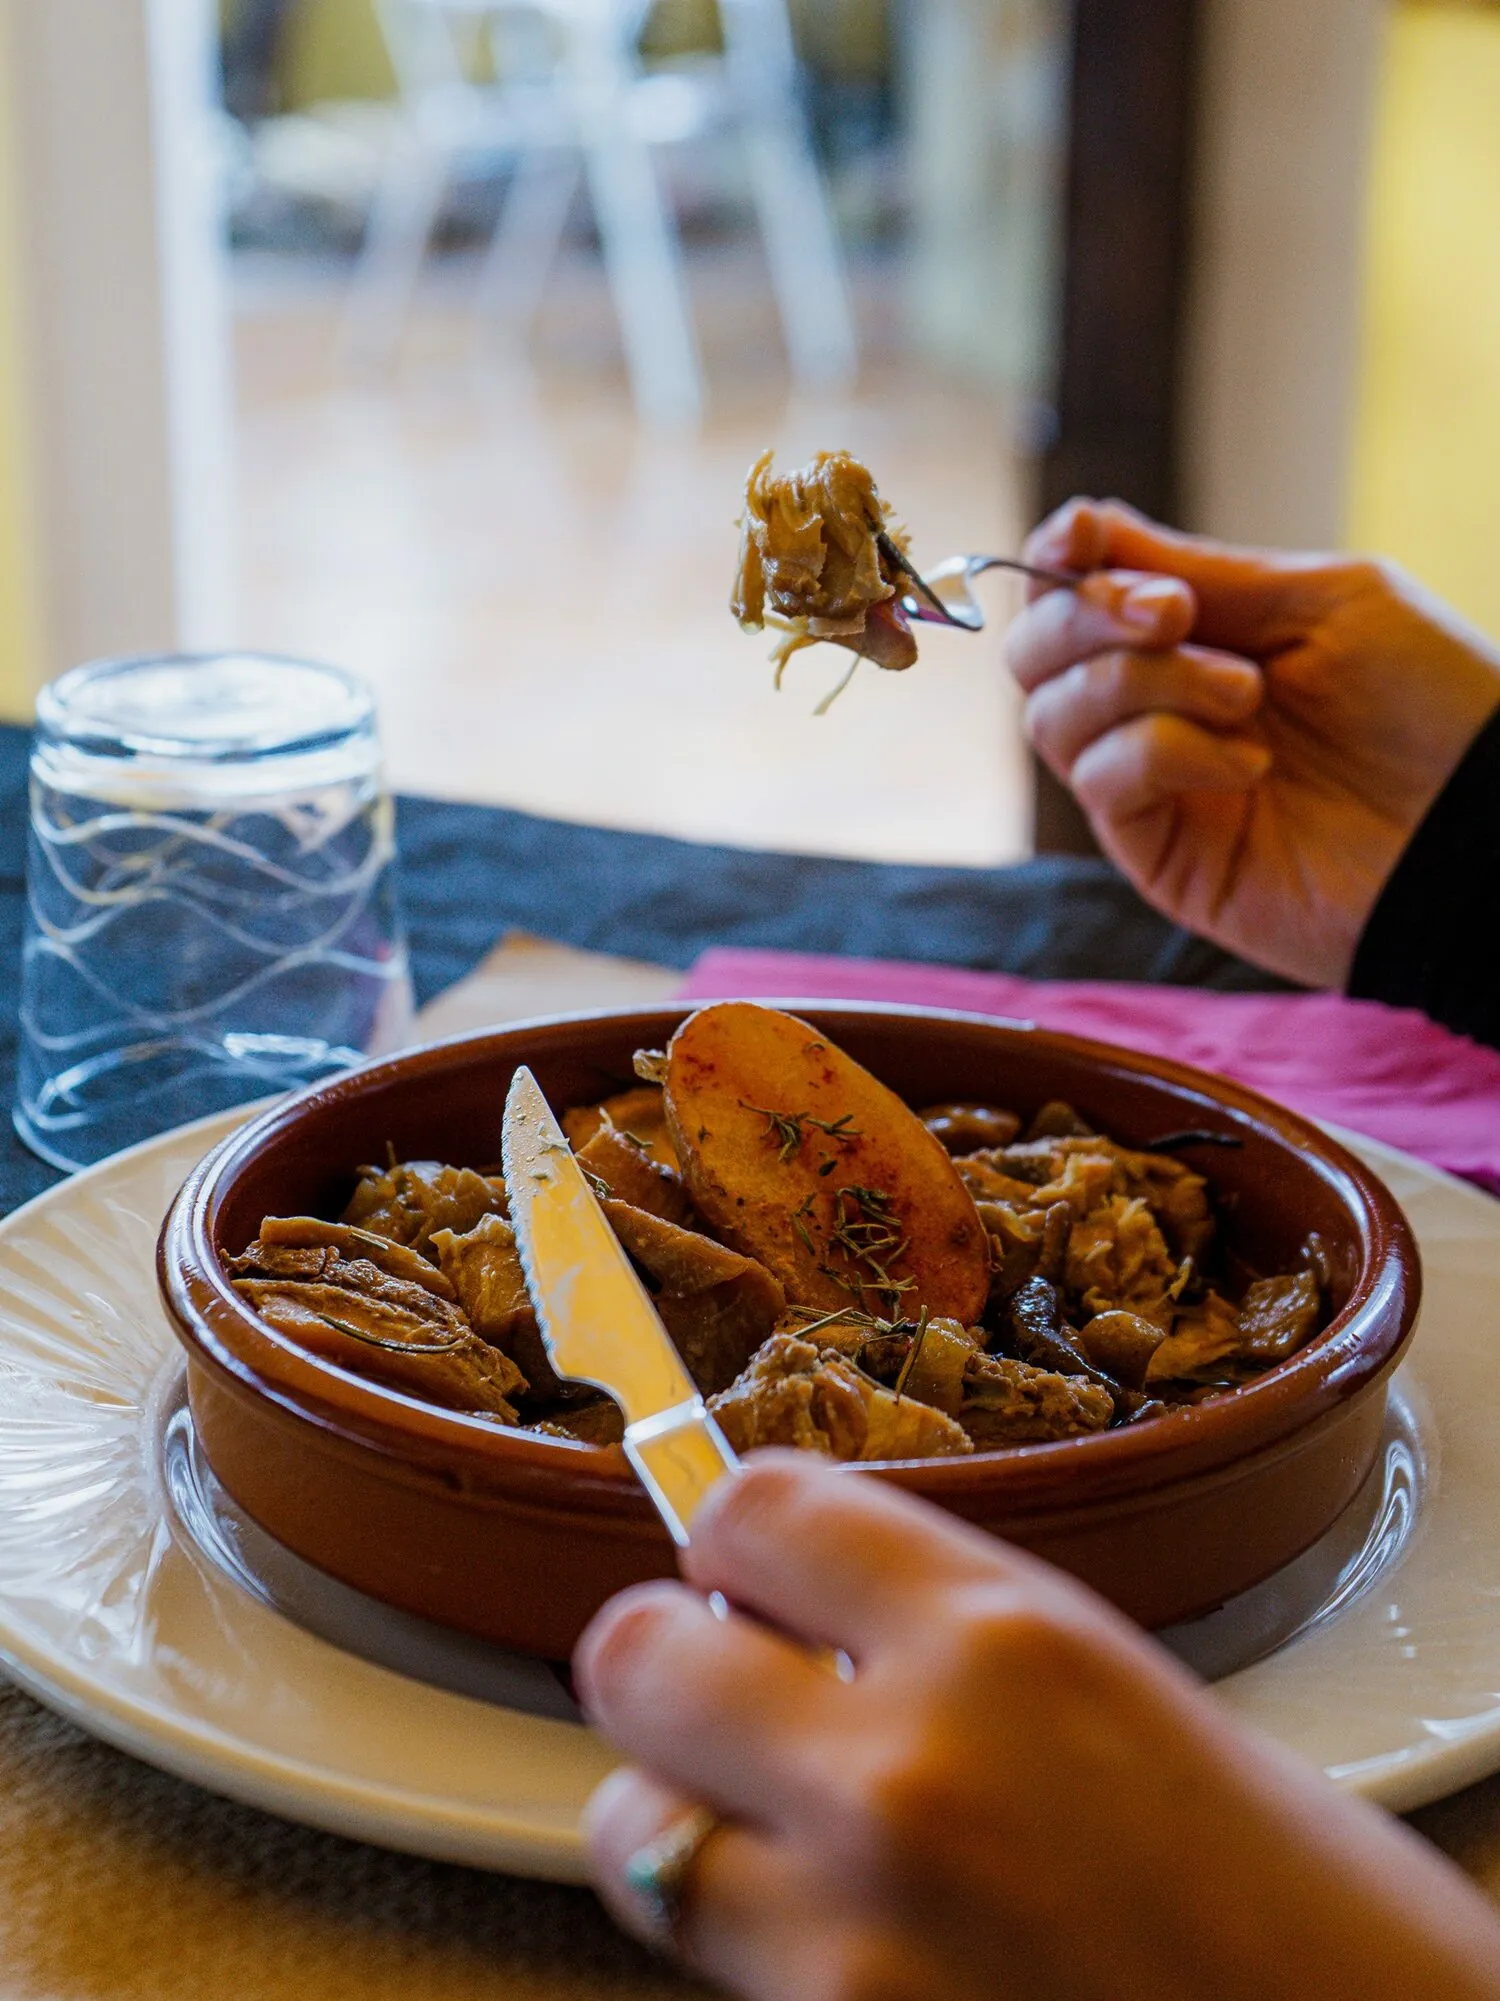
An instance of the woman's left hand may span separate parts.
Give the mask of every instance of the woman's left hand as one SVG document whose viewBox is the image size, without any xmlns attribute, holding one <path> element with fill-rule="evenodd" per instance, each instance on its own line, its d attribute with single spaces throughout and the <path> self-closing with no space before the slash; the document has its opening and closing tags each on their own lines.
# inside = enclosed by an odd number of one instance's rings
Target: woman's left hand
<svg viewBox="0 0 1500 2001">
<path fill-rule="evenodd" d="M 589 1811 L 598 1886 L 620 1920 L 660 1945 L 628 1862 L 702 1803 L 720 1817 L 688 1871 L 675 1945 L 689 1965 L 754 2001 L 1023 2001 L 1305 2001 L 1308 1996 L 1400 1993 L 1411 2001 L 1500 2001 L 1500 1924 L 1479 1896 L 1411 1834 L 1337 1793 L 1300 1761 L 1244 1733 L 1167 1655 L 1098 1598 L 1056 1571 L 866 1476 L 838 1473 L 807 1455 L 762 1455 L 717 1490 L 698 1519 L 682 1585 L 663 1583 L 627 1592 L 601 1612 L 577 1649 L 577 1680 L 591 1719 L 638 1764 L 612 1775 Z M 845 1649 L 856 1673 L 842 1681 L 813 1650 Z M 742 1609 L 720 1620 L 701 1594 L 719 1590 Z"/>
</svg>

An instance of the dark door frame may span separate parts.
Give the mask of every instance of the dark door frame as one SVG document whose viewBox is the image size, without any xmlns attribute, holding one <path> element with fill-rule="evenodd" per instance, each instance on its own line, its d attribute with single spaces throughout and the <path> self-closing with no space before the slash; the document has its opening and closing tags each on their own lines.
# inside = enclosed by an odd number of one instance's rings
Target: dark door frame
<svg viewBox="0 0 1500 2001">
<path fill-rule="evenodd" d="M 1044 513 L 1076 493 L 1120 497 L 1163 519 L 1175 520 L 1179 504 L 1179 410 L 1193 184 L 1193 138 L 1202 0 L 1073 0 L 1072 65 L 1065 202 L 1061 340 L 1053 438 L 1040 466 L 1039 503 Z M 1066 789 L 1038 765 L 1034 831 L 1038 850 L 1089 852 L 1095 847 L 1082 816 Z"/>
</svg>

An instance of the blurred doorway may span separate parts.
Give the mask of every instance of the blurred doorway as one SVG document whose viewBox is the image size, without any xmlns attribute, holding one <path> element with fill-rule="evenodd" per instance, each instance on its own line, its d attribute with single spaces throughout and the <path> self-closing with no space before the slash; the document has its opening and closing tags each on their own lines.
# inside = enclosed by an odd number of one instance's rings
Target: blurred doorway
<svg viewBox="0 0 1500 2001">
<path fill-rule="evenodd" d="M 764 641 L 739 634 L 726 611 L 743 472 L 767 444 L 791 462 L 831 445 L 863 453 L 925 556 L 1016 546 L 1030 514 L 1052 345 L 1067 16 L 1059 0 L 932 0 L 904 9 L 881 0 L 803 0 L 794 9 L 807 107 L 838 231 L 861 353 L 857 380 L 815 391 L 793 382 L 743 156 L 724 135 L 659 151 L 680 242 L 706 389 L 702 424 L 656 428 L 638 419 L 588 203 L 574 204 L 527 339 L 518 342 L 479 303 L 486 248 L 511 169 L 480 149 L 447 194 L 398 345 L 375 366 L 351 355 L 340 333 L 382 151 L 402 135 L 379 18 L 370 0 L 285 0 L 270 36 L 263 0 L 228 15 L 229 101 L 240 106 L 235 285 L 247 636 L 254 644 L 339 658 L 378 687 L 398 785 L 701 839 L 898 859 L 990 863 L 1019 856 L 1030 839 L 1030 776 L 996 639 L 934 635 L 906 677 L 863 668 L 828 716 L 811 713 L 846 664 L 841 655 L 804 654 L 775 693 Z M 650 73 L 691 75 L 716 44 L 714 6 L 664 0 L 647 17 L 641 47 Z M 1010 601 L 995 585 L 997 629 Z"/>
</svg>

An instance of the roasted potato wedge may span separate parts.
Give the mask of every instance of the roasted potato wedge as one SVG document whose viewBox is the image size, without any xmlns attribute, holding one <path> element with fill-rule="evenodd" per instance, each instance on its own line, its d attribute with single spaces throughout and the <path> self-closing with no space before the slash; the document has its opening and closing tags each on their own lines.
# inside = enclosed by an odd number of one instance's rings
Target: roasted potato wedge
<svg viewBox="0 0 1500 2001">
<path fill-rule="evenodd" d="M 721 1239 L 766 1266 L 781 1281 L 790 1302 L 830 1310 L 852 1305 L 883 1319 L 913 1317 L 921 1310 L 970 1325 L 984 1309 L 990 1274 L 989 1242 L 972 1197 L 943 1146 L 895 1094 L 803 1020 L 752 1003 L 726 1002 L 703 1008 L 682 1025 L 670 1043 L 664 1105 L 686 1186 L 695 1205 Z"/>
</svg>

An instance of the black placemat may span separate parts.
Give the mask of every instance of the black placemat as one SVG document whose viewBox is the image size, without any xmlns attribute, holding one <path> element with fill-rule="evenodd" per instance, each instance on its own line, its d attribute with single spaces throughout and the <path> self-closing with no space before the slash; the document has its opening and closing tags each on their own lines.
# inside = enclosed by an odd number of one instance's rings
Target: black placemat
<svg viewBox="0 0 1500 2001">
<path fill-rule="evenodd" d="M 763 853 L 582 826 L 494 808 L 403 797 L 397 804 L 402 893 L 418 1000 L 424 1003 L 473 968 L 506 929 L 517 927 L 575 945 L 686 967 L 710 945 L 723 944 L 918 960 L 1043 977 L 1152 981 L 1241 991 L 1274 989 L 1284 984 L 1165 922 L 1104 861 L 1049 857 L 1002 870 L 900 866 Z M 0 725 L 0 962 L 9 974 L 0 988 L 0 1074 L 7 1111 L 13 1095 L 20 946 L 24 898 L 27 731 Z M 20 1146 L 7 1117 L 0 1124 L 0 1214 L 61 1178 Z"/>
</svg>

